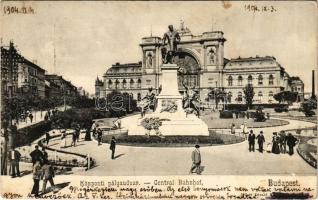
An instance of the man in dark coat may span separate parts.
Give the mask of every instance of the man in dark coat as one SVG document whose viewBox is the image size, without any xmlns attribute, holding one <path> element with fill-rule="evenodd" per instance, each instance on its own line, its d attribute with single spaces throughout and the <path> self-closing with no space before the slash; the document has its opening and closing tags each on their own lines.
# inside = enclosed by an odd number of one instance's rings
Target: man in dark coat
<svg viewBox="0 0 318 200">
<path fill-rule="evenodd" d="M 46 144 L 48 145 L 49 144 L 50 136 L 49 132 L 46 132 L 45 137 L 46 135 Z"/>
<path fill-rule="evenodd" d="M 12 177 L 19 176 L 20 176 L 19 166 L 19 162 L 21 157 L 21 155 L 14 147 L 10 152 L 9 157 L 9 161 L 11 165 Z"/>
<path fill-rule="evenodd" d="M 250 130 L 250 132 L 248 136 L 249 149 L 250 153 L 252 150 L 254 153 L 255 149 L 255 133 L 254 135 L 253 130 Z"/>
<path fill-rule="evenodd" d="M 293 155 L 294 151 L 294 146 L 297 144 L 298 140 L 298 139 L 294 137 L 291 133 L 288 133 L 288 137 L 287 135 L 286 140 L 287 145 L 289 148 L 289 155 Z"/>
<path fill-rule="evenodd" d="M 263 134 L 263 131 L 260 131 L 260 134 L 256 137 L 258 144 L 259 148 L 259 152 L 263 153 L 263 143 L 265 142 L 265 138 Z"/>
<path fill-rule="evenodd" d="M 99 128 L 97 128 L 97 135 L 98 145 L 101 145 L 102 135 L 102 130 Z"/>
<path fill-rule="evenodd" d="M 110 147 L 111 152 L 112 150 L 111 158 L 114 159 L 115 159 L 114 155 L 115 155 L 116 141 L 114 135 L 111 140 Z"/>
<path fill-rule="evenodd" d="M 35 150 L 30 153 L 30 157 L 31 155 L 33 166 L 36 162 L 37 161 L 41 161 L 42 163 L 43 159 L 43 154 L 39 149 L 38 145 L 36 145 L 35 148 Z"/>
<path fill-rule="evenodd" d="M 192 166 L 190 170 L 190 174 L 194 173 L 201 174 L 200 168 L 201 164 L 201 158 L 200 149 L 199 151 L 200 146 L 199 145 L 195 145 L 195 151 L 194 149 L 191 155 L 192 162 Z M 196 170 L 195 172 L 193 171 Z"/>
</svg>

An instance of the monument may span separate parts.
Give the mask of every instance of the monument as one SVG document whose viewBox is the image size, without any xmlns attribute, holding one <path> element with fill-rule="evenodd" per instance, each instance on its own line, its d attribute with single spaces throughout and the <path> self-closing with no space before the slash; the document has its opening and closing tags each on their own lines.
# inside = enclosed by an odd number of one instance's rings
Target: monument
<svg viewBox="0 0 318 200">
<path fill-rule="evenodd" d="M 177 50 L 177 44 L 180 40 L 178 32 L 174 30 L 172 25 L 169 25 L 169 31 L 163 35 L 162 54 L 163 63 L 161 67 L 162 75 L 162 89 L 159 95 L 156 97 L 157 101 L 156 110 L 152 113 L 148 113 L 144 116 L 140 118 L 134 118 L 130 117 L 122 119 L 123 124 L 128 130 L 128 135 L 151 135 L 150 130 L 155 129 L 155 134 L 162 136 L 173 135 L 190 135 L 195 136 L 202 135 L 209 136 L 208 126 L 197 116 L 193 114 L 187 114 L 183 107 L 183 97 L 178 90 L 178 80 L 177 75 L 180 70 L 177 64 L 172 63 Z"/>
</svg>

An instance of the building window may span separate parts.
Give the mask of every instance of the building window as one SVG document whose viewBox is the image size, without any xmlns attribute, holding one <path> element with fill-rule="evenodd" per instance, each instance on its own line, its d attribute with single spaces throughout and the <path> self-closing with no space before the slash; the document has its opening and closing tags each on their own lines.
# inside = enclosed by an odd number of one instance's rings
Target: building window
<svg viewBox="0 0 318 200">
<path fill-rule="evenodd" d="M 127 84 L 126 80 L 124 79 L 122 83 L 122 87 L 125 89 L 126 88 L 126 84 Z"/>
<path fill-rule="evenodd" d="M 251 75 L 249 75 L 248 78 L 248 84 L 252 84 L 253 83 L 253 79 Z"/>
<path fill-rule="evenodd" d="M 264 76 L 260 75 L 258 77 L 258 85 L 263 85 L 263 77 Z"/>
<path fill-rule="evenodd" d="M 227 98 L 228 103 L 231 103 L 232 95 L 232 94 L 233 93 L 229 92 L 228 91 Z"/>
<path fill-rule="evenodd" d="M 108 88 L 112 88 L 112 81 L 110 79 L 108 82 Z"/>
<path fill-rule="evenodd" d="M 237 100 L 238 102 L 242 102 L 243 100 L 242 96 L 242 92 L 238 92 Z"/>
<path fill-rule="evenodd" d="M 232 76 L 229 76 L 228 79 L 228 86 L 232 86 L 233 82 L 233 80 Z"/>
<path fill-rule="evenodd" d="M 119 80 L 116 80 L 115 85 L 115 89 L 118 89 L 119 87 L 119 82 L 120 84 Z"/>
<path fill-rule="evenodd" d="M 258 94 L 258 101 L 261 102 L 262 102 L 263 96 L 262 91 L 259 91 Z"/>
<path fill-rule="evenodd" d="M 141 88 L 141 79 L 138 79 L 137 85 L 138 83 L 137 87 L 140 88 Z"/>
<path fill-rule="evenodd" d="M 273 85 L 274 83 L 274 78 L 272 74 L 270 74 L 269 77 L 269 85 Z"/>
<path fill-rule="evenodd" d="M 238 76 L 238 86 L 242 86 L 243 79 L 242 76 Z"/>
<path fill-rule="evenodd" d="M 141 94 L 139 92 L 137 95 L 137 100 L 140 101 L 141 101 Z"/>
<path fill-rule="evenodd" d="M 274 91 L 269 91 L 268 99 L 269 103 L 272 103 L 273 99 L 273 95 L 274 97 L 273 92 Z"/>
<path fill-rule="evenodd" d="M 130 88 L 134 88 L 134 80 L 132 78 L 130 81 Z"/>
</svg>

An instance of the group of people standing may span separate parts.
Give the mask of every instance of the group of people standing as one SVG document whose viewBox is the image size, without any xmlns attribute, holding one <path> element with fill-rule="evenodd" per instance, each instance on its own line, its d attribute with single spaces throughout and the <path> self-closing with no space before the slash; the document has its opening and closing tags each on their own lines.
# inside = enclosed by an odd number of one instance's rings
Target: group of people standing
<svg viewBox="0 0 318 200">
<path fill-rule="evenodd" d="M 58 109 L 56 108 L 51 110 L 50 109 L 48 110 L 47 111 L 44 117 L 44 121 L 45 119 L 46 121 L 50 119 L 51 117 L 56 115 L 58 111 Z"/>
<path fill-rule="evenodd" d="M 48 183 L 49 181 L 54 192 L 55 188 L 55 185 L 53 179 L 55 175 L 55 173 L 53 167 L 50 163 L 48 157 L 48 155 L 44 148 L 42 148 L 42 152 L 36 144 L 35 149 L 35 150 L 30 153 L 33 165 L 33 171 L 32 169 L 33 175 L 33 180 L 34 182 L 31 193 L 34 197 L 38 197 L 39 196 L 40 180 L 43 180 L 42 190 L 42 194 L 46 193 L 46 189 L 47 181 Z"/>
<path fill-rule="evenodd" d="M 267 152 L 270 152 L 276 154 L 281 154 L 279 153 L 285 154 L 287 151 L 286 146 L 288 146 L 288 151 L 289 155 L 293 155 L 294 153 L 294 148 L 296 145 L 298 141 L 298 139 L 294 137 L 290 132 L 286 135 L 285 131 L 281 131 L 279 134 L 276 132 L 273 133 L 272 142 L 267 144 Z M 259 152 L 263 153 L 264 147 L 263 149 L 263 145 L 265 142 L 265 138 L 263 134 L 263 131 L 260 131 L 260 134 L 256 136 L 255 135 L 251 129 L 248 135 L 248 139 L 249 151 L 255 151 L 255 141 L 257 141 L 259 148 Z"/>
</svg>

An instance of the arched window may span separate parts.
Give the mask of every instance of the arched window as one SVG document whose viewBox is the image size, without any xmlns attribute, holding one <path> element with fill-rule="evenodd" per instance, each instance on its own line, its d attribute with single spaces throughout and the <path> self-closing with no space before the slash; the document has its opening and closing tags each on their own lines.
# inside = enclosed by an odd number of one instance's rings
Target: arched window
<svg viewBox="0 0 318 200">
<path fill-rule="evenodd" d="M 228 103 L 231 103 L 232 95 L 232 94 L 233 93 L 229 92 L 228 91 L 227 98 Z"/>
<path fill-rule="evenodd" d="M 273 95 L 274 97 L 273 91 L 269 91 L 268 99 L 270 103 L 273 101 Z"/>
<path fill-rule="evenodd" d="M 233 80 L 232 76 L 229 76 L 228 79 L 228 86 L 232 86 L 233 82 Z"/>
<path fill-rule="evenodd" d="M 243 100 L 242 96 L 242 92 L 238 92 L 237 100 L 238 102 L 242 102 Z"/>
<path fill-rule="evenodd" d="M 241 75 L 239 76 L 238 77 L 238 86 L 242 86 L 243 79 Z"/>
<path fill-rule="evenodd" d="M 137 95 L 137 100 L 140 101 L 141 101 L 141 94 L 139 92 Z"/>
<path fill-rule="evenodd" d="M 273 85 L 274 83 L 274 78 L 272 74 L 270 74 L 269 77 L 269 85 Z"/>
<path fill-rule="evenodd" d="M 258 98 L 259 102 L 262 102 L 263 96 L 263 95 L 262 91 L 259 91 L 258 94 Z"/>
<path fill-rule="evenodd" d="M 108 83 L 108 87 L 111 88 L 113 87 L 113 83 L 112 80 L 109 80 Z"/>
<path fill-rule="evenodd" d="M 252 75 L 249 75 L 248 78 L 248 84 L 253 84 L 253 79 Z"/>
<path fill-rule="evenodd" d="M 138 83 L 137 87 L 140 88 L 141 88 L 141 79 L 138 79 L 137 85 Z"/>
<path fill-rule="evenodd" d="M 116 79 L 115 84 L 115 89 L 118 89 L 119 87 L 119 83 L 120 83 L 118 79 Z"/>
<path fill-rule="evenodd" d="M 263 77 L 264 76 L 260 75 L 258 77 L 258 85 L 263 85 Z"/>
<path fill-rule="evenodd" d="M 134 88 L 134 80 L 132 78 L 130 81 L 130 88 Z"/>
<path fill-rule="evenodd" d="M 126 86 L 127 83 L 125 78 L 122 83 L 122 86 L 125 90 Z"/>
</svg>

